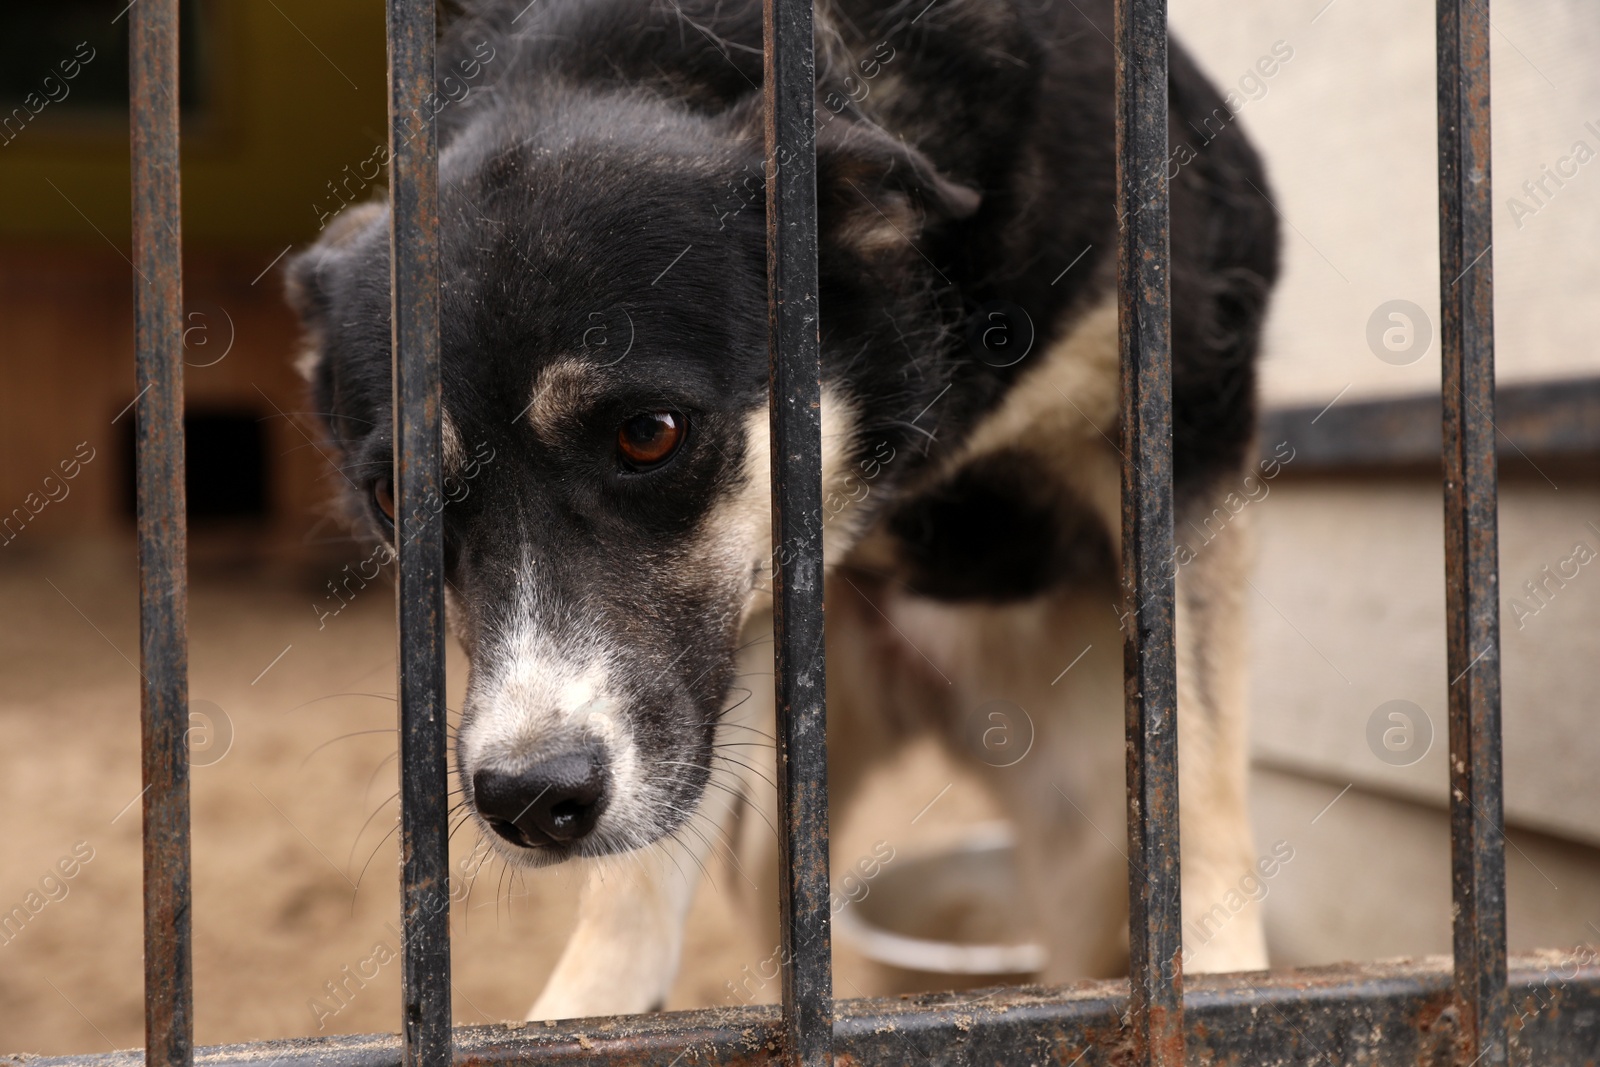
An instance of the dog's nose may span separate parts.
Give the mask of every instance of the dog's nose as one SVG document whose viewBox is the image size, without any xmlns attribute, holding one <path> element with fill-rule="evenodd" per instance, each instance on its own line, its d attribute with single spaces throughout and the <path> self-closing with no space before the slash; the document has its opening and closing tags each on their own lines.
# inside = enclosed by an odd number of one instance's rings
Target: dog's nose
<svg viewBox="0 0 1600 1067">
<path fill-rule="evenodd" d="M 498 834 L 512 843 L 528 847 L 574 842 L 592 831 L 605 805 L 605 776 L 599 752 L 587 746 L 558 753 L 517 772 L 481 770 L 473 775 L 474 799 L 479 812 Z"/>
</svg>

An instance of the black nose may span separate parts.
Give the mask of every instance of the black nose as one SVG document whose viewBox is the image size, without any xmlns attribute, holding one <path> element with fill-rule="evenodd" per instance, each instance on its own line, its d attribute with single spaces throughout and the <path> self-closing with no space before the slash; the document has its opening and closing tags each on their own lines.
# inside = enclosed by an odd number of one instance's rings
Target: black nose
<svg viewBox="0 0 1600 1067">
<path fill-rule="evenodd" d="M 529 847 L 574 842 L 592 831 L 605 805 L 605 774 L 599 751 L 587 746 L 561 752 L 514 773 L 480 769 L 473 777 L 474 799 L 479 812 L 498 834 L 515 844 Z"/>
</svg>

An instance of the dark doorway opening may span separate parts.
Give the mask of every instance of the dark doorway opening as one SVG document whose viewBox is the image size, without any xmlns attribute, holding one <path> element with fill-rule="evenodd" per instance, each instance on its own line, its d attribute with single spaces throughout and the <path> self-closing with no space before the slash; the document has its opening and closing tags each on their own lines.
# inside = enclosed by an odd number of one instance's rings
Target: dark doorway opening
<svg viewBox="0 0 1600 1067">
<path fill-rule="evenodd" d="M 185 412 L 187 518 L 193 523 L 216 519 L 263 518 L 269 516 L 269 472 L 264 424 L 256 411 L 242 408 L 197 408 Z M 130 417 L 122 421 L 123 510 L 128 517 L 136 517 L 135 446 L 135 420 Z"/>
</svg>

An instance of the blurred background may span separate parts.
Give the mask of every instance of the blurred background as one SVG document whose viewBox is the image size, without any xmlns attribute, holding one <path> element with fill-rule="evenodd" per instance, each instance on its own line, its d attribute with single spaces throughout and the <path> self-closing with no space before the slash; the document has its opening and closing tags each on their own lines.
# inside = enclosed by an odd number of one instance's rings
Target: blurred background
<svg viewBox="0 0 1600 1067">
<path fill-rule="evenodd" d="M 185 0 L 182 98 L 194 770 L 194 938 L 199 1042 L 394 1029 L 399 967 L 374 961 L 396 946 L 393 602 L 388 584 L 333 589 L 367 558 L 330 509 L 335 480 L 295 373 L 296 327 L 281 298 L 281 262 L 345 203 L 374 195 L 371 160 L 386 136 L 382 0 Z M 1259 547 L 1251 594 L 1256 823 L 1262 853 L 1285 841 L 1294 853 L 1261 896 L 1276 966 L 1449 951 L 1442 514 L 1438 467 L 1437 249 L 1432 7 L 1367 0 L 1172 0 L 1172 26 L 1221 88 L 1268 160 L 1286 263 L 1263 359 L 1263 455 L 1292 455 L 1228 534 L 1250 529 Z M 132 536 L 133 371 L 124 0 L 0 6 L 0 384 L 0 702 L 0 1051 L 92 1052 L 141 1044 L 137 583 Z M 1586 0 L 1499 0 L 1494 9 L 1497 357 L 1502 385 L 1501 567 L 1511 948 L 1568 947 L 1600 936 L 1600 740 L 1593 729 L 1600 625 L 1599 302 L 1600 17 Z M 866 916 L 896 888 L 890 874 L 991 834 L 989 799 L 930 745 L 899 758 L 840 821 L 834 858 Z M 464 1023 L 519 1018 L 555 961 L 574 912 L 570 871 L 513 877 L 493 865 L 454 913 L 455 1016 Z M 714 880 L 696 902 L 674 1007 L 776 999 L 777 983 L 756 979 L 772 952 L 737 916 L 737 892 Z M 862 938 L 839 948 L 840 996 L 968 981 L 887 967 Z M 465 662 L 451 652 L 452 706 L 458 706 Z M 470 829 L 455 836 L 457 859 L 471 852 Z"/>
</svg>

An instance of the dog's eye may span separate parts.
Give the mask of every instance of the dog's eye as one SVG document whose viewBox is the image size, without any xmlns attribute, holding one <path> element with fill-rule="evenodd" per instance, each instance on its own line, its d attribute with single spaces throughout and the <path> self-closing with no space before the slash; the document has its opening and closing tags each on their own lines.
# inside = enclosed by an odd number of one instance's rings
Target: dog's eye
<svg viewBox="0 0 1600 1067">
<path fill-rule="evenodd" d="M 619 451 L 626 462 L 637 470 L 661 464 L 674 453 L 684 437 L 687 421 L 675 412 L 658 411 L 635 416 L 624 422 L 618 431 L 617 442 Z"/>
<path fill-rule="evenodd" d="M 372 488 L 372 502 L 391 527 L 394 521 L 395 509 L 391 479 L 384 478 L 375 483 Z"/>
</svg>

